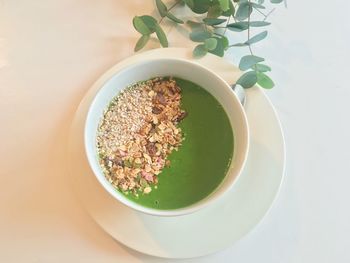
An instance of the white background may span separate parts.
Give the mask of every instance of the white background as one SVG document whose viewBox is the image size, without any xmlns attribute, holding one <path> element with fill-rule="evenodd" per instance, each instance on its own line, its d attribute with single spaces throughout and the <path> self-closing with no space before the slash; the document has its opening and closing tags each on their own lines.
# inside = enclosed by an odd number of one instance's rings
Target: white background
<svg viewBox="0 0 350 263">
<path fill-rule="evenodd" d="M 97 226 L 78 203 L 67 182 L 65 162 L 65 144 L 71 119 L 80 100 L 95 80 L 110 67 L 122 59 L 133 54 L 133 47 L 138 36 L 132 27 L 132 16 L 150 13 L 154 10 L 153 0 L 135 0 L 124 1 L 112 0 L 1 0 L 0 5 L 0 209 L 0 262 L 164 262 L 164 260 L 142 255 L 126 248 L 116 242 Z M 272 67 L 276 87 L 268 93 L 277 109 L 284 129 L 287 148 L 287 166 L 285 179 L 279 196 L 270 212 L 256 229 L 229 249 L 207 257 L 182 262 L 252 262 L 283 263 L 294 262 L 350 262 L 350 189 L 350 141 L 350 88 L 348 82 L 350 71 L 350 27 L 349 18 L 350 3 L 344 0 L 324 1 L 289 1 L 287 10 L 282 4 L 271 16 L 272 25 L 267 40 L 256 46 L 256 53 L 265 56 Z M 192 44 L 174 29 L 169 32 L 171 46 L 184 47 Z M 227 59 L 236 59 L 247 50 L 237 49 L 231 52 Z M 158 46 L 155 42 L 147 48 Z"/>
</svg>

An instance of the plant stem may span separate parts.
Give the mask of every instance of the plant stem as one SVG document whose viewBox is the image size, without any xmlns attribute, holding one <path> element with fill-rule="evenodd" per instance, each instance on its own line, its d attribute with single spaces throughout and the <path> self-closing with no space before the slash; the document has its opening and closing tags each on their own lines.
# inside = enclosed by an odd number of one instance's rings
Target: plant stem
<svg viewBox="0 0 350 263">
<path fill-rule="evenodd" d="M 266 16 L 264 20 L 265 21 L 275 10 L 275 8 L 273 8 Z"/>
<path fill-rule="evenodd" d="M 181 2 L 181 0 L 177 0 L 173 5 L 168 8 L 167 13 L 168 13 L 177 5 Z M 161 24 L 163 20 L 166 16 L 165 16 L 161 18 L 158 23 Z"/>
<path fill-rule="evenodd" d="M 223 34 L 225 36 L 227 29 L 227 27 L 230 21 L 231 17 L 232 16 L 230 16 L 227 21 L 226 24 Z"/>
<path fill-rule="evenodd" d="M 267 17 L 268 16 L 257 8 L 254 7 L 254 9 L 260 13 L 260 14 L 264 16 L 264 21 Z"/>
<path fill-rule="evenodd" d="M 248 17 L 248 28 L 247 30 L 248 34 L 247 32 L 248 36 L 248 42 L 250 38 L 250 25 L 251 13 Z M 250 44 L 248 44 L 248 47 L 251 55 L 254 55 Z M 251 0 L 248 0 L 250 9 L 252 9 L 251 2 Z M 254 65 L 254 70 L 257 71 L 256 65 Z"/>
</svg>

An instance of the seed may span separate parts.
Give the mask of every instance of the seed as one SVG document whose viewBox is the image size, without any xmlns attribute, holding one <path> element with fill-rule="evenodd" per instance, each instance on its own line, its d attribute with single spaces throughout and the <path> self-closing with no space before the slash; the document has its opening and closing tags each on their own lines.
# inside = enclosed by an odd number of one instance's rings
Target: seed
<svg viewBox="0 0 350 263">
<path fill-rule="evenodd" d="M 148 188 L 147 186 L 144 190 L 145 195 L 146 194 L 150 193 L 152 189 L 150 189 L 152 188 L 148 186 Z"/>
</svg>

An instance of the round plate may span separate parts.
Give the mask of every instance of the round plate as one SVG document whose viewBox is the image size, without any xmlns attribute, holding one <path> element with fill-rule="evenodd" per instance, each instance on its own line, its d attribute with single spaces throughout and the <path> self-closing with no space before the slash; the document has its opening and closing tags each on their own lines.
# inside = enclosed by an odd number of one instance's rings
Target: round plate
<svg viewBox="0 0 350 263">
<path fill-rule="evenodd" d="M 100 78 L 88 92 L 79 106 L 72 124 L 69 145 L 68 156 L 71 174 L 74 179 L 74 185 L 79 197 L 90 215 L 104 230 L 121 243 L 137 251 L 154 256 L 170 258 L 186 258 L 202 256 L 221 250 L 236 242 L 256 226 L 268 211 L 279 190 L 284 173 L 285 153 L 283 135 L 278 117 L 272 105 L 261 89 L 256 87 L 246 90 L 247 100 L 245 108 L 250 128 L 250 149 L 246 165 L 242 174 L 229 193 L 208 207 L 192 214 L 178 217 L 157 217 L 137 212 L 125 206 L 110 196 L 98 182 L 90 168 L 84 153 L 83 136 L 84 123 L 88 107 L 97 90 L 116 72 L 133 63 L 152 58 L 180 58 L 191 59 L 191 50 L 179 48 L 166 48 L 153 50 L 135 55 L 117 64 Z M 194 61 L 210 68 L 229 83 L 234 83 L 239 75 L 239 70 L 227 61 L 214 55 L 208 54 L 204 58 Z"/>
</svg>

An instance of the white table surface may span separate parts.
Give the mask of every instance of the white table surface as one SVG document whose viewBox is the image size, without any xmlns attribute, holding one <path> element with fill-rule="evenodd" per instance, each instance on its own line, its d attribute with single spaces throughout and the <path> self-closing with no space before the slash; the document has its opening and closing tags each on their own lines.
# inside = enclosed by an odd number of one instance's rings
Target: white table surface
<svg viewBox="0 0 350 263">
<path fill-rule="evenodd" d="M 0 262 L 165 262 L 164 260 L 146 256 L 130 250 L 116 242 L 96 225 L 80 205 L 68 184 L 66 168 L 64 161 L 66 140 L 71 119 L 78 104 L 84 94 L 98 77 L 116 62 L 133 54 L 133 46 L 138 36 L 132 27 L 131 20 L 134 15 L 146 14 L 154 11 L 153 0 L 137 0 L 122 1 L 114 0 L 1 0 L 0 5 L 0 124 Z M 282 6 L 272 14 L 269 38 L 255 48 L 257 53 L 265 56 L 272 67 L 276 88 L 268 93 L 279 113 L 284 130 L 287 147 L 287 166 L 285 179 L 279 196 L 270 212 L 256 229 L 238 243 L 226 250 L 211 256 L 178 262 L 265 262 L 269 263 L 308 262 L 350 262 L 350 190 L 350 147 L 349 136 L 350 88 L 348 84 L 350 52 L 350 24 L 348 20 L 349 1 L 339 0 L 328 2 L 295 0 L 288 2 L 288 10 Z M 171 46 L 190 46 L 190 42 L 175 30 L 170 30 L 169 35 Z M 237 58 L 244 50 L 232 50 L 229 57 Z"/>
</svg>

